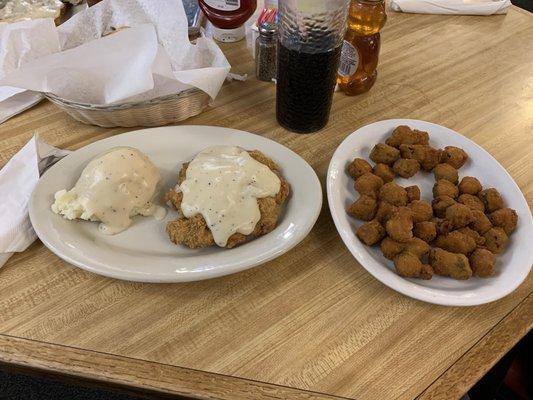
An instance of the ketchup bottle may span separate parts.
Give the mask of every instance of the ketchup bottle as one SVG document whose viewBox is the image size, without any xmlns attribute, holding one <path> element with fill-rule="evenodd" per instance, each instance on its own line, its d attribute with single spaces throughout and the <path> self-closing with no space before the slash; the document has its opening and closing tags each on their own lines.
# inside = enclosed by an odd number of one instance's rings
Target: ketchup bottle
<svg viewBox="0 0 533 400">
<path fill-rule="evenodd" d="M 257 8 L 257 0 L 199 0 L 199 5 L 203 12 L 214 27 L 214 38 L 219 41 L 224 42 L 235 42 L 245 38 L 245 30 L 244 23 L 250 18 Z"/>
</svg>

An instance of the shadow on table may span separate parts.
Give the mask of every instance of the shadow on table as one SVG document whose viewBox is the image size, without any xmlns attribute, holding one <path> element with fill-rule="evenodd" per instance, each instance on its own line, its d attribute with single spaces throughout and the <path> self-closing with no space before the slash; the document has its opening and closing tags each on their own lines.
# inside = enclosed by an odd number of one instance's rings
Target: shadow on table
<svg viewBox="0 0 533 400">
<path fill-rule="evenodd" d="M 499 400 L 528 400 L 533 398 L 533 364 L 533 332 L 530 332 L 516 345 L 490 370 L 485 375 L 469 392 L 469 400 L 484 400 L 488 399 Z"/>
<path fill-rule="evenodd" d="M 95 388 L 96 385 L 90 381 L 80 381 L 78 378 L 50 375 L 30 370 L 15 370 L 0 364 L 0 400 L 144 400 L 148 399 L 153 400 L 175 399 L 186 400 L 189 398 L 178 396 L 163 395 L 156 393 L 149 393 L 145 392 L 133 393 L 128 389 L 117 386 L 108 385 L 105 389 Z"/>
<path fill-rule="evenodd" d="M 533 12 L 533 0 L 511 0 L 512 4 L 516 6 L 526 10 L 530 12 Z"/>
</svg>

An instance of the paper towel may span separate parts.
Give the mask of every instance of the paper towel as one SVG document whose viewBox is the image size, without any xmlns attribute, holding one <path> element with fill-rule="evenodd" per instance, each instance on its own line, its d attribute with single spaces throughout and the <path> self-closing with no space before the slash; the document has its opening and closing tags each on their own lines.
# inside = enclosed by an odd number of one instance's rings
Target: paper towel
<svg viewBox="0 0 533 400">
<path fill-rule="evenodd" d="M 188 37 L 188 24 L 182 2 L 178 0 L 161 0 L 156 2 L 148 0 L 105 0 L 77 14 L 58 28 L 56 32 L 62 51 L 44 56 L 29 62 L 0 79 L 0 85 L 7 85 L 42 92 L 50 92 L 66 100 L 98 105 L 112 104 L 149 99 L 177 92 L 195 86 L 215 98 L 230 68 L 229 64 L 219 47 L 210 39 L 203 37 L 197 39 L 196 44 L 190 44 Z"/>
</svg>

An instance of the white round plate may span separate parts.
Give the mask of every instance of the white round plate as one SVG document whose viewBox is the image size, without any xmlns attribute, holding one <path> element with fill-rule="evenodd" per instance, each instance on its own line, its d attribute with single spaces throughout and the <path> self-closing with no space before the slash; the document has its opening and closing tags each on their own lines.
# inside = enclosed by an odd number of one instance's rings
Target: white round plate
<svg viewBox="0 0 533 400">
<path fill-rule="evenodd" d="M 76 151 L 57 163 L 43 175 L 33 193 L 29 207 L 31 221 L 38 236 L 49 249 L 68 262 L 91 272 L 119 279 L 144 282 L 176 282 L 193 281 L 217 277 L 241 271 L 269 261 L 288 251 L 301 241 L 309 232 L 318 218 L 322 203 L 322 192 L 320 183 L 314 171 L 301 157 L 282 145 L 260 136 L 241 131 L 219 127 L 201 126 L 173 126 L 135 131 L 98 141 Z M 110 237 L 99 233 L 96 222 L 66 220 L 52 212 L 50 208 L 56 191 L 66 188 L 70 189 L 76 182 L 83 168 L 92 158 L 106 150 L 118 146 L 129 146 L 137 148 L 146 154 L 160 170 L 163 178 L 161 192 L 175 186 L 178 172 L 182 163 L 190 160 L 200 151 L 211 145 L 237 145 L 246 149 L 258 149 L 277 162 L 291 187 L 291 193 L 277 227 L 270 233 L 233 249 L 210 248 L 194 250 L 172 244 L 165 231 L 167 222 L 175 218 L 175 212 L 169 211 L 164 221 L 138 216 L 128 230 Z"/>
<path fill-rule="evenodd" d="M 533 262 L 533 253 L 531 249 L 531 239 L 533 235 L 533 221 L 528 205 L 519 188 L 503 167 L 487 152 L 475 143 L 454 131 L 439 125 L 418 120 L 402 119 L 392 119 L 378 122 L 362 127 L 347 137 L 336 150 L 330 163 L 327 178 L 327 191 L 330 210 L 337 229 L 345 244 L 356 259 L 370 274 L 389 287 L 407 296 L 431 303 L 454 306 L 465 306 L 482 304 L 502 298 L 516 289 L 527 276 Z M 355 231 L 362 223 L 347 215 L 345 210 L 358 196 L 353 186 L 353 181 L 346 172 L 346 165 L 356 157 L 368 159 L 371 148 L 378 142 L 383 142 L 397 125 L 407 125 L 413 128 L 429 132 L 431 145 L 440 149 L 450 144 L 462 148 L 469 154 L 469 161 L 459 170 L 460 176 L 476 176 L 485 188 L 494 187 L 498 189 L 505 199 L 507 206 L 516 210 L 519 217 L 518 227 L 512 235 L 505 252 L 497 256 L 497 274 L 490 278 L 473 278 L 463 281 L 437 276 L 430 280 L 409 279 L 398 276 L 395 272 L 393 264 L 382 255 L 378 246 L 370 247 L 363 245 L 355 235 Z M 434 178 L 432 173 L 421 172 L 409 179 L 396 178 L 395 181 L 402 186 L 419 185 L 424 200 L 431 201 Z"/>
</svg>

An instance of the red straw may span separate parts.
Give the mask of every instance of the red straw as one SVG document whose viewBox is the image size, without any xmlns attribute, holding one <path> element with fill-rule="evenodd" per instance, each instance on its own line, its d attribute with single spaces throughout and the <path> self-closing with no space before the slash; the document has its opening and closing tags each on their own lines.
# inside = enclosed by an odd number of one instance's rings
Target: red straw
<svg viewBox="0 0 533 400">
<path fill-rule="evenodd" d="M 277 10 L 268 8 L 270 9 L 263 9 L 260 14 L 258 18 L 257 23 L 258 26 L 265 22 L 272 23 L 276 21 L 277 14 Z"/>
</svg>

